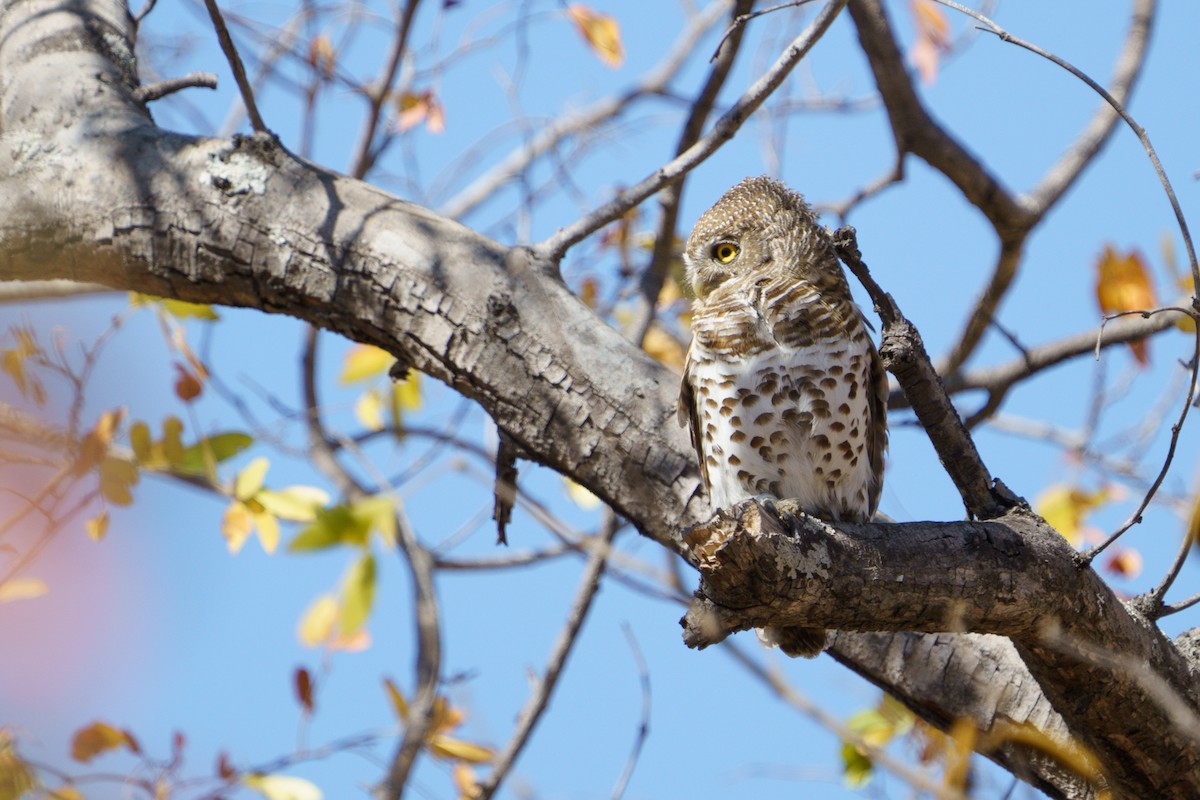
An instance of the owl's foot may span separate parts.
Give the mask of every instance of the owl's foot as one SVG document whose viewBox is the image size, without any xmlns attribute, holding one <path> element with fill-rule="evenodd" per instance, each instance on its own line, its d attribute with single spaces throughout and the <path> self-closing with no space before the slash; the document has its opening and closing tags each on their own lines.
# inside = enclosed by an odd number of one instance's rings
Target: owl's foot
<svg viewBox="0 0 1200 800">
<path fill-rule="evenodd" d="M 794 627 L 784 628 L 769 627 L 755 630 L 761 643 L 768 647 L 777 647 L 791 658 L 814 658 L 826 648 L 828 631 L 816 629 Z"/>
</svg>

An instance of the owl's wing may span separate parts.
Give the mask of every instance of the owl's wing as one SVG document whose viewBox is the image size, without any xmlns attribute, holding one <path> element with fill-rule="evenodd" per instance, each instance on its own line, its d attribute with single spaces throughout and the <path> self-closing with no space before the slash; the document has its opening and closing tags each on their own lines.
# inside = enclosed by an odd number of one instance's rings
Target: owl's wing
<svg viewBox="0 0 1200 800">
<path fill-rule="evenodd" d="M 869 348 L 870 362 L 870 377 L 873 391 L 869 394 L 869 407 L 871 418 L 866 427 L 866 445 L 872 473 L 875 479 L 868 485 L 868 502 L 869 508 L 868 519 L 873 516 L 878 507 L 883 480 L 884 456 L 888 441 L 887 417 L 888 379 L 880 355 L 872 343 Z"/>
<path fill-rule="evenodd" d="M 694 376 L 693 344 L 687 352 L 680 388 L 680 392 L 677 411 L 677 417 L 680 424 L 688 426 L 692 445 L 696 452 L 702 479 L 706 489 L 710 489 L 710 484 L 707 466 L 701 446 L 700 415 L 694 383 Z"/>
</svg>

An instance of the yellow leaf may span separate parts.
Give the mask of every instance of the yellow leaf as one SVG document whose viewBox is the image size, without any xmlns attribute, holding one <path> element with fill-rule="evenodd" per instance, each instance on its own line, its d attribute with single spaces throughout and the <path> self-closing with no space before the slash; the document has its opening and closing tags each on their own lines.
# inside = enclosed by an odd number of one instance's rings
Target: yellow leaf
<svg viewBox="0 0 1200 800">
<path fill-rule="evenodd" d="M 1090 494 L 1076 487 L 1064 484 L 1056 484 L 1043 491 L 1035 500 L 1034 509 L 1049 524 L 1067 539 L 1072 546 L 1077 548 L 1084 542 L 1083 520 L 1088 513 L 1111 499 L 1111 494 L 1106 488 Z"/>
<path fill-rule="evenodd" d="M 163 436 L 161 443 L 163 454 L 168 464 L 173 465 L 179 464 L 185 460 L 187 451 L 182 442 L 183 423 L 178 417 L 168 416 L 163 422 Z"/>
<path fill-rule="evenodd" d="M 1106 245 L 1103 253 L 1097 261 L 1097 298 L 1101 312 L 1105 314 L 1154 308 L 1157 304 L 1154 288 L 1144 258 L 1136 249 L 1128 251 L 1125 255 L 1118 254 L 1112 245 Z M 1130 342 L 1130 347 L 1138 363 L 1144 366 L 1149 363 L 1147 339 Z"/>
<path fill-rule="evenodd" d="M 17 800 L 24 796 L 38 785 L 38 780 L 32 768 L 18 753 L 11 736 L 0 730 L 0 797 L 4 800 Z"/>
<path fill-rule="evenodd" d="M 460 761 L 454 764 L 452 771 L 452 779 L 455 787 L 459 793 L 459 800 L 474 800 L 483 794 L 475 771 L 466 763 Z"/>
<path fill-rule="evenodd" d="M 10 579 L 0 584 L 0 603 L 10 602 L 19 600 L 32 599 L 45 595 L 49 590 L 47 585 L 42 579 L 27 577 Z"/>
<path fill-rule="evenodd" d="M 564 477 L 567 493 L 571 500 L 584 510 L 592 510 L 598 507 L 601 501 L 589 490 L 577 483 L 569 479 Z"/>
<path fill-rule="evenodd" d="M 946 763 L 943 781 L 943 787 L 960 792 L 966 792 L 970 760 L 979 732 L 973 721 L 968 718 L 958 718 L 952 726 L 948 738 L 951 745 L 946 754 Z"/>
<path fill-rule="evenodd" d="M 619 68 L 625 59 L 618 22 L 612 16 L 598 12 L 581 3 L 574 3 L 567 7 L 568 15 L 590 47 L 605 64 L 612 68 Z"/>
<path fill-rule="evenodd" d="M 317 487 L 297 485 L 278 490 L 262 489 L 253 496 L 268 512 L 281 519 L 298 522 L 310 522 L 315 518 L 318 511 L 331 501 L 328 493 Z"/>
<path fill-rule="evenodd" d="M 301 618 L 297 631 L 297 638 L 304 646 L 312 648 L 321 646 L 331 638 L 339 611 L 338 602 L 332 595 L 322 595 L 312 603 Z"/>
<path fill-rule="evenodd" d="M 244 777 L 241 782 L 249 788 L 261 794 L 269 800 L 322 800 L 322 794 L 319 788 L 310 781 L 297 777 L 278 774 L 264 775 L 252 774 Z"/>
<path fill-rule="evenodd" d="M 431 755 L 449 760 L 455 760 L 478 764 L 489 763 L 494 757 L 494 751 L 486 747 L 450 737 L 443 734 L 434 734 L 429 737 L 429 748 Z"/>
<path fill-rule="evenodd" d="M 141 751 L 136 741 L 128 731 L 119 730 L 103 722 L 96 722 L 91 725 L 81 729 L 75 733 L 72 743 L 71 758 L 86 763 L 99 754 L 123 746 L 136 754 Z"/>
<path fill-rule="evenodd" d="M 408 706 L 403 696 L 394 683 L 390 678 L 385 678 L 384 683 L 385 689 L 398 721 L 403 722 L 406 720 L 408 712 Z"/>
<path fill-rule="evenodd" d="M 251 515 L 257 531 L 260 543 L 267 554 L 272 554 L 276 551 L 280 537 L 280 530 L 278 521 L 274 515 L 266 512 L 258 512 Z"/>
<path fill-rule="evenodd" d="M 255 459 L 239 472 L 235 480 L 234 495 L 239 501 L 246 501 L 255 497 L 262 488 L 266 473 L 269 467 L 269 460 L 263 456 Z"/>
<path fill-rule="evenodd" d="M 86 520 L 84 524 L 86 533 L 91 540 L 95 541 L 100 541 L 106 536 L 110 522 L 108 511 L 106 509 L 93 518 Z"/>
<path fill-rule="evenodd" d="M 412 411 L 418 410 L 422 404 L 420 381 L 420 373 L 414 370 L 409 370 L 406 379 L 402 381 L 397 381 L 392 385 L 396 404 L 403 410 Z"/>
<path fill-rule="evenodd" d="M 102 462 L 105 457 L 117 429 L 124 415 L 124 407 L 102 413 L 93 427 L 81 440 L 76 461 L 73 469 L 78 476 L 83 474 Z"/>
<path fill-rule="evenodd" d="M 75 787 L 68 784 L 49 791 L 46 796 L 47 800 L 85 800 L 84 795 Z M 0 797 L 4 797 L 1 793 Z"/>
<path fill-rule="evenodd" d="M 359 382 L 379 375 L 386 372 L 394 362 L 395 358 L 385 351 L 372 345 L 356 344 L 350 348 L 344 359 L 339 381 L 343 385 Z"/>
<path fill-rule="evenodd" d="M 46 395 L 44 385 L 38 376 L 27 369 L 26 363 L 29 358 L 39 356 L 43 353 L 31 329 L 13 326 L 11 332 L 16 340 L 16 347 L 0 350 L 0 371 L 7 373 L 14 382 L 22 395 L 40 405 L 46 401 Z"/>
<path fill-rule="evenodd" d="M 678 373 L 682 373 L 685 360 L 686 352 L 683 346 L 659 325 L 654 324 L 647 331 L 643 343 L 643 348 L 646 353 L 661 363 L 672 368 Z"/>
<path fill-rule="evenodd" d="M 129 296 L 130 306 L 135 308 L 145 306 L 158 306 L 178 319 L 192 318 L 204 320 L 216 320 L 220 318 L 210 304 L 199 304 L 178 300 L 162 298 L 130 291 Z"/>
<path fill-rule="evenodd" d="M 131 446 L 138 461 L 144 465 L 150 457 L 152 441 L 150 431 L 148 425 L 142 421 L 137 421 L 131 424 L 129 431 L 129 437 Z"/>
<path fill-rule="evenodd" d="M 134 464 L 121 458 L 107 457 L 101 463 L 99 469 L 99 487 L 101 495 L 109 502 L 115 505 L 124 506 L 132 505 L 133 500 L 130 488 L 139 482 L 139 470 Z"/>
<path fill-rule="evenodd" d="M 374 431 L 382 430 L 384 426 L 383 413 L 384 403 L 380 392 L 375 388 L 362 393 L 356 402 L 354 408 L 355 416 L 362 425 L 369 430 Z"/>
<path fill-rule="evenodd" d="M 227 508 L 222 518 L 221 531 L 227 542 L 227 546 L 231 554 L 236 555 L 240 550 L 254 529 L 254 520 L 253 513 L 244 503 L 235 500 Z"/>
</svg>

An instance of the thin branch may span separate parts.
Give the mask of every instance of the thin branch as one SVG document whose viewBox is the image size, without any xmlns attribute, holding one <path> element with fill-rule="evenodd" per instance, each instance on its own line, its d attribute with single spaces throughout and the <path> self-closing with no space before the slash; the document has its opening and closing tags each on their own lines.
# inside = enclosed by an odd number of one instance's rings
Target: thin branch
<svg viewBox="0 0 1200 800">
<path fill-rule="evenodd" d="M 1119 116 L 1107 103 L 1100 106 L 1081 135 L 1046 174 L 1042 181 L 1027 197 L 1027 201 L 1042 214 L 1049 210 L 1066 192 L 1098 154 L 1115 129 Z M 1126 102 L 1144 67 L 1151 32 L 1157 11 L 1157 0 L 1136 0 L 1129 28 L 1111 80 L 1111 94 L 1122 103 Z"/>
<path fill-rule="evenodd" d="M 204 0 L 207 9 L 216 31 L 219 42 L 232 71 L 252 126 L 253 130 L 260 133 L 270 133 L 260 115 L 254 98 L 252 89 L 247 79 L 243 64 L 230 35 L 227 27 L 215 0 Z"/>
<path fill-rule="evenodd" d="M 938 800 L 965 800 L 965 796 L 960 792 L 944 786 L 890 755 L 886 750 L 869 743 L 858 733 L 849 729 L 840 721 L 789 684 L 778 671 L 769 670 L 758 661 L 750 657 L 731 640 L 725 640 L 721 649 L 752 675 L 757 678 L 778 697 L 792 707 L 832 733 L 840 739 L 853 745 L 877 764 L 903 780 L 913 788 L 931 793 Z"/>
<path fill-rule="evenodd" d="M 621 216 L 667 185 L 678 180 L 704 161 L 732 138 L 749 117 L 783 81 L 795 66 L 821 38 L 845 5 L 848 0 L 830 0 L 802 34 L 795 39 L 776 61 L 716 123 L 712 131 L 683 153 L 632 187 L 536 246 L 533 250 L 540 257 L 556 264 L 570 247 Z"/>
<path fill-rule="evenodd" d="M 892 297 L 875 282 L 861 256 L 854 227 L 844 226 L 834 233 L 834 244 L 838 255 L 868 291 L 883 324 L 880 353 L 885 365 L 897 379 L 910 404 L 926 431 L 947 473 L 955 484 L 970 515 L 983 519 L 996 517 L 1015 504 L 1017 500 L 996 480 L 994 489 L 992 478 L 930 360 L 918 331 L 903 315 Z"/>
<path fill-rule="evenodd" d="M 42 281 L 0 281 L 0 303 L 22 303 L 45 299 L 59 299 L 101 293 L 111 293 L 115 290 L 109 286 L 58 279 Z"/>
<path fill-rule="evenodd" d="M 624 794 L 649 734 L 649 724 L 651 708 L 651 687 L 648 667 L 632 631 L 628 623 L 623 623 L 622 628 L 636 665 L 641 691 L 641 718 L 631 753 L 610 796 L 611 800 L 620 800 Z"/>
<path fill-rule="evenodd" d="M 579 584 L 575 599 L 543 674 L 522 711 L 513 734 L 505 748 L 496 758 L 492 771 L 479 785 L 477 797 L 486 800 L 492 797 L 508 774 L 546 708 L 568 656 L 572 650 L 598 589 L 607 561 L 607 555 L 618 527 L 616 515 L 608 510 L 600 536 L 602 541 L 590 557 Z"/>
<path fill-rule="evenodd" d="M 1195 395 L 1197 378 L 1200 374 L 1200 324 L 1196 324 L 1194 331 L 1195 344 L 1190 365 L 1190 377 L 1185 399 L 1176 422 L 1172 425 L 1169 445 L 1162 467 L 1138 507 L 1122 525 L 1102 542 L 1084 553 L 1079 555 L 1077 561 L 1080 565 L 1088 565 L 1098 555 L 1134 525 L 1142 522 L 1142 514 L 1148 506 L 1164 480 L 1172 464 L 1183 425 L 1192 406 L 1192 401 Z M 1151 595 L 1156 604 L 1160 604 L 1162 597 L 1173 582 L 1178 573 L 1180 563 L 1173 567 L 1161 585 L 1154 590 Z M 1152 315 L 1174 310 L 1188 315 L 1190 310 L 1176 307 L 1137 312 L 1125 312 L 1129 314 Z M 1197 315 L 1192 311 L 1192 319 L 1197 320 Z"/>
<path fill-rule="evenodd" d="M 1186 220 L 1170 182 L 1144 128 L 1129 115 L 1120 101 L 1086 74 L 1062 58 L 1011 34 L 980 13 L 950 0 L 936 0 L 941 4 L 951 7 L 976 19 L 1001 40 L 1026 49 L 1061 67 L 1086 84 L 1105 100 L 1138 137 L 1157 174 L 1174 212 L 1188 253 L 1195 294 L 1200 296 L 1200 267 Z"/>
<path fill-rule="evenodd" d="M 372 148 L 384 105 L 390 94 L 403 56 L 406 51 L 408 38 L 419 0 L 407 0 L 392 42 L 392 47 L 382 72 L 375 86 L 367 92 L 368 112 L 350 169 L 350 173 L 353 177 L 361 179 L 370 171 L 380 154 Z"/>
<path fill-rule="evenodd" d="M 660 214 L 651 258 L 639 281 L 637 303 L 629 326 L 629 339 L 640 346 L 654 320 L 659 295 L 667 276 L 669 265 L 675 256 L 679 206 L 686 176 L 660 192 Z M 695 144 L 702 134 L 704 125 L 725 82 L 743 41 L 744 24 L 739 24 L 739 20 L 746 16 L 753 4 L 753 0 L 738 0 L 731 12 L 735 19 L 729 33 L 723 38 L 706 81 L 692 103 L 677 144 L 675 155 L 679 155 Z"/>
<path fill-rule="evenodd" d="M 184 89 L 194 87 L 216 89 L 219 82 L 216 75 L 208 72 L 196 71 L 186 75 L 140 86 L 133 93 L 133 98 L 139 102 L 146 103 L 152 102 Z"/>
<path fill-rule="evenodd" d="M 634 100 L 663 92 L 694 51 L 699 40 L 721 16 L 730 4 L 729 0 L 716 0 L 689 22 L 687 27 L 661 61 L 634 87 L 618 96 L 606 98 L 579 112 L 549 125 L 443 204 L 439 213 L 458 219 L 471 212 L 499 189 L 525 171 L 533 161 L 557 147 L 564 139 L 592 129 L 627 109 Z"/>
</svg>

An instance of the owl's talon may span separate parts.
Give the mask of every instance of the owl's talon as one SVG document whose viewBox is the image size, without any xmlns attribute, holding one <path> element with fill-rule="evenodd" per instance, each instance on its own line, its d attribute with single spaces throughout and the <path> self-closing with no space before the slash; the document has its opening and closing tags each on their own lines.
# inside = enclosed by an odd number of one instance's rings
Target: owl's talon
<svg viewBox="0 0 1200 800">
<path fill-rule="evenodd" d="M 775 517 L 781 518 L 780 511 L 777 505 L 778 499 L 774 495 L 767 493 L 755 495 L 753 499 Z"/>
</svg>

